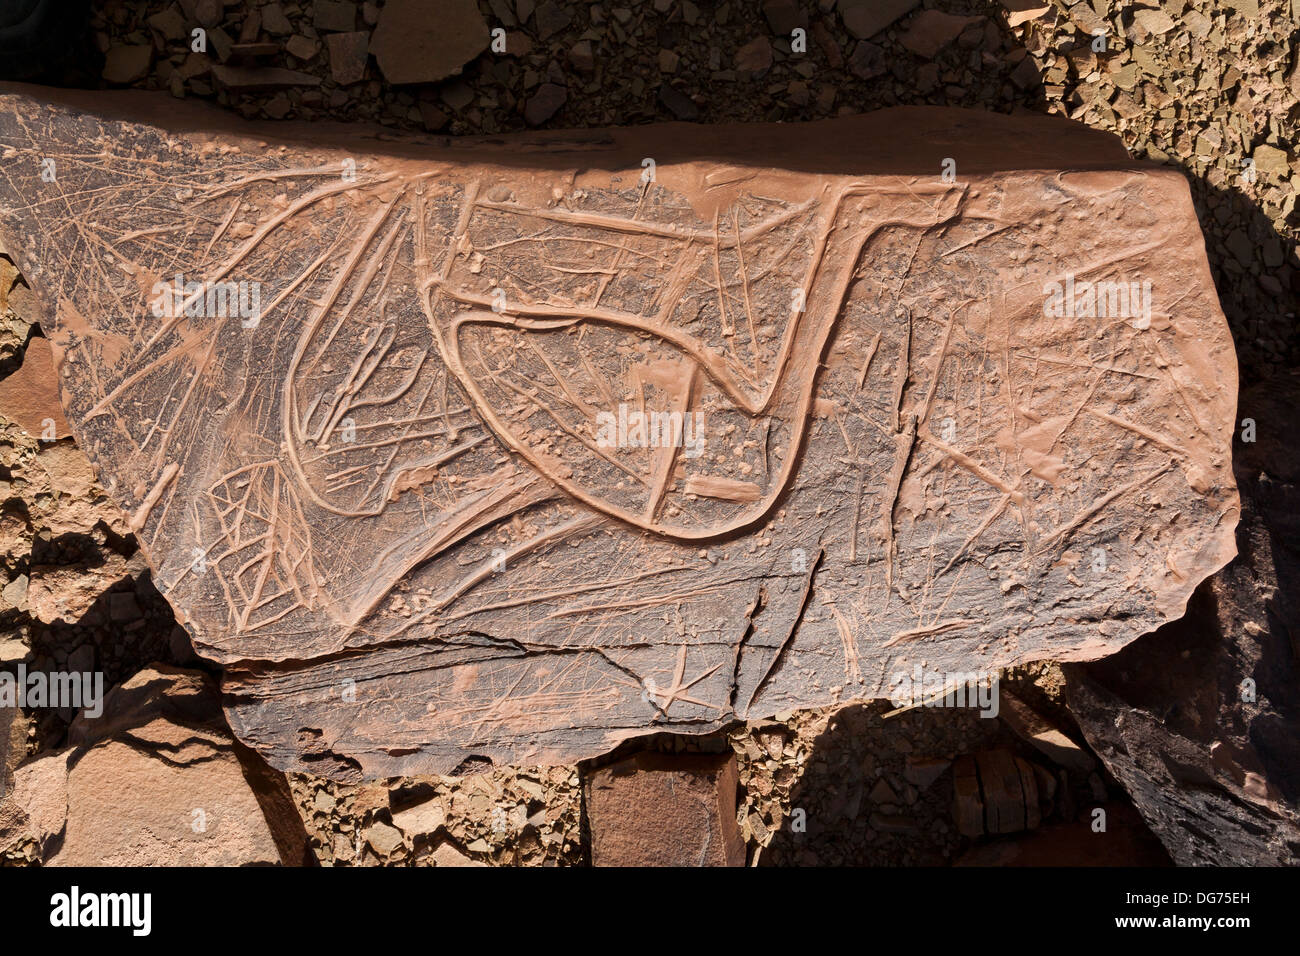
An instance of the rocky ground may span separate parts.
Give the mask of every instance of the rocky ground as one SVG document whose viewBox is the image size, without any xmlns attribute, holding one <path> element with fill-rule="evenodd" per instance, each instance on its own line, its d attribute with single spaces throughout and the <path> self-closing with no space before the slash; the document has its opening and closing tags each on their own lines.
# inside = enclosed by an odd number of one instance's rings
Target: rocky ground
<svg viewBox="0 0 1300 956">
<path fill-rule="evenodd" d="M 137 87 L 213 101 L 250 118 L 367 121 L 401 130 L 456 135 L 662 121 L 804 121 L 901 104 L 937 104 L 1059 113 L 1119 135 L 1133 154 L 1183 169 L 1191 184 L 1218 290 L 1239 351 L 1243 397 L 1240 415 L 1283 430 L 1286 406 L 1250 396 L 1295 394 L 1300 355 L 1295 309 L 1299 287 L 1296 134 L 1300 121 L 1300 0 L 1009 2 L 876 3 L 871 0 L 652 0 L 586 4 L 506 0 L 448 2 L 437 55 L 415 54 L 395 22 L 403 5 L 318 0 L 314 3 L 122 2 L 98 4 L 86 50 L 45 80 L 108 87 Z M 971 711 L 922 709 L 892 716 L 884 704 L 791 714 L 708 741 L 659 741 L 658 747 L 734 748 L 741 766 L 743 833 L 754 861 L 765 864 L 946 864 L 972 850 L 953 815 L 953 760 L 976 751 L 1002 748 L 1041 768 L 1043 824 L 1067 826 L 1102 804 L 1126 820 L 1127 793 L 1100 765 L 1089 771 L 1057 765 L 1002 719 L 985 721 Z M 70 439 L 42 443 L 0 409 L 0 666 L 104 671 L 107 683 L 122 682 L 153 661 L 200 667 L 150 577 L 122 516 L 105 497 Z M 349 787 L 298 774 L 289 783 L 316 859 L 323 864 L 570 864 L 585 858 L 579 769 L 499 768 L 455 778 L 403 779 Z M 11 376 L 42 349 L 30 301 L 12 268 L 0 260 L 0 376 Z M 1005 683 L 1035 710 L 1082 741 L 1064 704 L 1062 669 L 1045 663 L 1008 676 Z M 69 713 L 16 714 L 9 760 L 69 746 Z M 1162 858 L 1136 824 L 1131 859 Z M 11 862 L 39 858 L 30 841 L 3 850 Z M 195 27 L 206 29 L 206 52 L 190 49 Z M 489 48 L 495 27 L 503 29 L 504 51 Z M 806 51 L 791 44 L 795 29 L 806 30 Z"/>
</svg>

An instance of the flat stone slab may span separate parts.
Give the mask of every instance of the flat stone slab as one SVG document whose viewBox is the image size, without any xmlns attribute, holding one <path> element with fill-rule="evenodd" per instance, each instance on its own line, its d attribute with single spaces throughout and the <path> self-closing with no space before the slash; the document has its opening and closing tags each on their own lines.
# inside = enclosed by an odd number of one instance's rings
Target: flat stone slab
<svg viewBox="0 0 1300 956">
<path fill-rule="evenodd" d="M 584 782 L 584 799 L 590 829 L 593 866 L 624 867 L 660 866 L 665 867 L 696 866 L 736 867 L 745 865 L 745 845 L 736 817 L 739 780 L 735 754 L 674 754 L 642 752 L 592 772 Z"/>
<path fill-rule="evenodd" d="M 108 692 L 96 717 L 85 713 L 72 724 L 65 749 L 38 756 L 15 769 L 11 791 L 0 802 L 0 846 L 35 843 L 37 860 L 44 866 L 180 866 L 307 865 L 315 862 L 285 777 L 232 739 L 222 723 L 218 687 L 206 673 L 160 665 L 143 670 Z"/>
<path fill-rule="evenodd" d="M 0 97 L 0 230 L 45 309 L 69 423 L 138 534 L 156 578 L 206 658 L 224 665 L 227 714 L 236 733 L 278 767 L 351 777 L 448 772 L 470 758 L 522 764 L 576 761 L 650 730 L 698 732 L 795 708 L 928 692 L 930 676 L 987 671 L 1034 659 L 1081 660 L 1104 656 L 1182 612 L 1194 587 L 1232 558 L 1239 501 L 1229 465 L 1237 368 L 1185 181 L 1173 171 L 1129 160 L 1117 140 L 1059 119 L 912 108 L 807 125 L 665 126 L 454 141 L 323 126 L 244 126 L 228 115 L 162 98 L 13 89 Z"/>
</svg>

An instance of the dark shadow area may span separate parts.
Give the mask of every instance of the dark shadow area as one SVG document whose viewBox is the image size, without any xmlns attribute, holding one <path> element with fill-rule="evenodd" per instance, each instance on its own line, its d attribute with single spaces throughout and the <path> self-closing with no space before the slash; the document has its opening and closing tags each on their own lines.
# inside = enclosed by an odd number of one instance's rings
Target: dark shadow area
<svg viewBox="0 0 1300 956">
<path fill-rule="evenodd" d="M 927 866 L 1008 863 L 1023 851 L 1045 865 L 1165 865 L 1168 861 L 1122 791 L 1100 766 L 1093 774 L 1058 767 L 1010 731 L 1003 721 L 969 708 L 917 708 L 889 718 L 890 704 L 851 705 L 832 716 L 828 729 L 816 739 L 802 774 L 790 790 L 790 813 L 759 857 L 759 865 L 832 865 Z M 973 837 L 959 833 L 955 803 L 954 762 L 963 756 L 1001 752 L 1034 768 L 1034 794 L 1016 791 L 1027 803 L 1035 794 L 1033 826 Z M 1104 807 L 1108 816 L 1106 833 L 1091 833 L 1092 810 Z M 992 804 L 986 782 L 981 789 L 986 806 Z M 1083 831 L 1096 840 L 1080 840 Z"/>
<path fill-rule="evenodd" d="M 92 671 L 102 673 L 104 692 L 126 680 L 148 664 L 158 662 L 203 669 L 215 675 L 219 670 L 188 653 L 188 636 L 182 643 L 174 632 L 179 628 L 171 607 L 153 585 L 148 571 L 135 576 L 126 576 L 102 588 L 78 620 L 47 623 L 28 617 L 25 622 L 31 637 L 32 654 L 27 662 L 28 671 Z M 31 710 L 41 748 L 56 749 L 64 744 L 73 714 L 47 708 Z"/>
<path fill-rule="evenodd" d="M 98 86 L 104 57 L 94 44 L 89 22 L 91 0 L 0 0 L 0 75 L 5 79 L 42 83 L 58 86 Z"/>
</svg>

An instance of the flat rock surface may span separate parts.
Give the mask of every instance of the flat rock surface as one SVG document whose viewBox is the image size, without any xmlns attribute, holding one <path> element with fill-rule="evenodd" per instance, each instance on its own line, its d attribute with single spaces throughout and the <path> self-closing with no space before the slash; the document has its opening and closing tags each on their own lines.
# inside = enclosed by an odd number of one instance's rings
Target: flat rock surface
<svg viewBox="0 0 1300 956">
<path fill-rule="evenodd" d="M 1231 558 L 1238 503 L 1228 459 L 1237 373 L 1184 179 L 1127 159 L 1117 141 L 1058 120 L 912 108 L 804 126 L 654 127 L 480 141 L 386 140 L 316 127 L 253 128 L 166 101 L 17 90 L 0 98 L 0 225 L 41 303 L 60 360 L 67 418 L 148 551 L 158 585 L 184 619 L 201 654 L 226 666 L 227 713 L 237 734 L 278 766 L 348 777 L 447 772 L 472 756 L 512 763 L 572 762 L 648 730 L 702 731 L 784 710 L 885 696 L 898 674 L 987 670 L 1034 659 L 1094 660 L 1181 614 L 1195 585 Z M 1145 310 L 1087 315 L 1086 282 L 1152 283 Z"/>
<path fill-rule="evenodd" d="M 293 810 L 286 779 L 233 739 L 221 725 L 218 688 L 205 673 L 162 666 L 141 672 L 106 695 L 102 716 L 79 718 L 69 733 L 69 748 L 28 761 L 14 772 L 12 789 L 0 803 L 0 846 L 29 839 L 38 847 L 37 858 L 46 866 L 300 865 L 309 860 L 304 826 Z"/>
<path fill-rule="evenodd" d="M 418 0 L 393 0 L 384 5 L 370 47 L 388 83 L 403 84 L 438 81 L 459 72 L 461 67 L 476 56 L 487 46 L 489 34 L 487 25 L 473 0 L 444 0 L 435 12 Z"/>
<path fill-rule="evenodd" d="M 28 434 L 50 441 L 70 436 L 70 431 L 60 405 L 55 365 L 48 340 L 37 336 L 27 344 L 21 368 L 0 382 L 0 413 L 16 423 Z"/>
<path fill-rule="evenodd" d="M 670 754 L 643 752 L 594 771 L 584 784 L 585 803 L 592 835 L 592 865 L 617 867 L 744 866 L 745 847 L 736 818 L 737 771 L 735 754 Z"/>
</svg>

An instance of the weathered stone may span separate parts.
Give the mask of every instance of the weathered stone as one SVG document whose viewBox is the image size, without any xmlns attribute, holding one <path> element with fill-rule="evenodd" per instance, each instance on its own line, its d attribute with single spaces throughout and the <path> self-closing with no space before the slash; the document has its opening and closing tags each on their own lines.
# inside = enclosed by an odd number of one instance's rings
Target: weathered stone
<svg viewBox="0 0 1300 956">
<path fill-rule="evenodd" d="M 393 823 L 409 839 L 424 835 L 435 834 L 446 822 L 446 811 L 436 799 L 431 799 L 392 814 Z"/>
<path fill-rule="evenodd" d="M 314 14 L 313 25 L 319 30 L 345 32 L 353 31 L 356 24 L 357 6 L 350 0 L 314 0 L 313 8 Z"/>
<path fill-rule="evenodd" d="M 888 69 L 888 59 L 882 47 L 869 41 L 864 40 L 858 42 L 849 58 L 848 65 L 851 72 L 863 79 L 871 79 L 884 74 Z"/>
<path fill-rule="evenodd" d="M 534 21 L 539 38 L 544 41 L 568 27 L 572 21 L 573 12 L 567 5 L 563 5 L 552 0 L 544 0 L 536 8 Z"/>
<path fill-rule="evenodd" d="M 1232 556 L 1237 500 L 1229 465 L 1236 363 L 1183 177 L 1127 158 L 1117 140 L 1050 118 L 913 108 L 819 124 L 562 132 L 438 148 L 352 134 L 254 127 L 170 100 L 61 92 L 55 105 L 18 93 L 0 98 L 0 141 L 10 144 L 0 185 L 0 230 L 12 237 L 59 358 L 68 419 L 149 554 L 155 577 L 207 658 L 222 664 L 235 731 L 278 766 L 350 778 L 450 771 L 473 755 L 511 763 L 572 762 L 654 729 L 700 732 L 782 711 L 887 696 L 896 674 L 969 672 L 1035 659 L 1097 659 L 1182 613 L 1191 590 Z M 114 268 L 88 269 L 74 237 L 88 233 L 114 254 Z M 56 204 L 39 159 L 62 150 Z M 1092 319 L 1096 279 L 1125 284 L 1101 296 L 1109 315 Z M 169 295 L 176 276 L 215 285 Z M 659 416 L 653 436 L 638 427 L 642 406 Z"/>
<path fill-rule="evenodd" d="M 1255 148 L 1252 158 L 1258 174 L 1268 182 L 1275 182 L 1285 179 L 1290 176 L 1293 168 L 1286 150 L 1265 144 Z M 1299 56 L 1296 63 L 1300 63 Z"/>
<path fill-rule="evenodd" d="M 319 51 L 320 47 L 319 41 L 300 35 L 294 35 L 285 44 L 285 49 L 289 54 L 302 61 L 307 62 L 313 59 Z"/>
<path fill-rule="evenodd" d="M 953 815 L 959 833 L 969 837 L 1015 833 L 1028 829 L 1036 829 L 1041 822 L 1038 779 L 1033 765 L 1005 750 L 982 751 L 974 756 L 962 756 L 953 764 L 954 796 Z"/>
<path fill-rule="evenodd" d="M 659 101 L 678 119 L 689 121 L 699 118 L 700 111 L 696 103 L 686 94 L 666 83 L 659 88 Z"/>
<path fill-rule="evenodd" d="M 1293 623 L 1300 615 L 1300 550 L 1300 456 L 1287 426 L 1261 429 L 1262 441 L 1241 444 L 1235 464 L 1242 489 L 1243 515 L 1237 530 L 1240 556 L 1197 590 L 1183 618 L 1138 641 L 1103 662 L 1067 666 L 1067 704 L 1091 746 L 1124 788 L 1177 865 L 1298 865 L 1300 859 L 1300 687 L 1295 678 L 1300 649 Z M 1299 399 L 1290 375 L 1282 387 L 1270 381 L 1243 398 L 1243 406 L 1261 421 L 1287 422 Z"/>
<path fill-rule="evenodd" d="M 1144 29 L 1149 34 L 1162 35 L 1174 29 L 1175 24 L 1172 18 L 1161 9 L 1140 7 L 1133 11 L 1134 22 Z"/>
<path fill-rule="evenodd" d="M 113 551 L 106 551 L 103 562 L 81 562 L 63 565 L 36 564 L 32 566 L 26 594 L 27 608 L 32 617 L 45 623 L 62 622 L 75 623 L 81 620 L 107 589 L 120 580 L 142 573 L 146 568 L 143 558 L 137 555 L 129 559 Z"/>
<path fill-rule="evenodd" d="M 964 754 L 953 763 L 954 796 L 953 815 L 958 832 L 972 839 L 981 836 L 985 833 L 984 814 L 984 805 L 981 793 L 977 768 L 974 758 Z"/>
<path fill-rule="evenodd" d="M 262 26 L 269 34 L 284 36 L 294 32 L 293 25 L 284 12 L 282 4 L 276 1 L 260 7 Z"/>
<path fill-rule="evenodd" d="M 838 10 L 846 28 L 855 38 L 862 40 L 871 38 L 920 4 L 920 0 L 840 0 Z"/>
<path fill-rule="evenodd" d="M 999 694 L 999 707 L 998 716 L 1019 736 L 1057 764 L 1082 775 L 1090 774 L 1096 767 L 1096 762 L 1091 755 L 1058 729 L 1054 727 L 1022 701 L 1002 687 Z"/>
<path fill-rule="evenodd" d="M 28 724 L 21 710 L 15 706 L 0 703 L 0 802 L 7 794 L 12 773 L 25 756 L 27 739 Z"/>
<path fill-rule="evenodd" d="M 788 37 L 796 27 L 807 27 L 807 17 L 800 9 L 795 0 L 764 0 L 762 7 L 764 15 L 774 34 Z"/>
<path fill-rule="evenodd" d="M 166 41 L 178 42 L 185 38 L 186 34 L 184 18 L 177 9 L 169 8 L 146 18 L 146 21 L 153 30 Z"/>
<path fill-rule="evenodd" d="M 30 637 L 27 628 L 22 626 L 12 627 L 0 633 L 0 665 L 6 666 L 24 661 L 31 655 Z M 0 608 L 26 609 L 27 576 L 20 574 L 8 583 L 0 594 Z"/>
<path fill-rule="evenodd" d="M 450 841 L 444 841 L 433 851 L 432 856 L 435 865 L 439 867 L 481 867 L 487 865 L 473 858 L 462 852 Z"/>
<path fill-rule="evenodd" d="M 540 125 L 554 116 L 567 100 L 567 91 L 564 86 L 552 83 L 543 83 L 529 99 L 526 104 L 524 113 L 526 121 L 532 126 Z"/>
<path fill-rule="evenodd" d="M 329 34 L 326 39 L 332 78 L 341 85 L 347 85 L 358 82 L 364 78 L 368 57 L 369 33 L 362 31 Z"/>
<path fill-rule="evenodd" d="M 575 69 L 584 74 L 594 73 L 595 59 L 593 46 L 590 40 L 582 40 L 572 45 L 569 50 L 568 55 L 569 60 Z"/>
<path fill-rule="evenodd" d="M 1035 20 L 1047 14 L 1052 8 L 1052 4 L 1047 0 L 1000 0 L 1002 7 L 1006 10 L 1008 26 L 1013 28 L 1031 20 Z"/>
<path fill-rule="evenodd" d="M 745 850 L 736 818 L 737 772 L 734 754 L 666 754 L 643 752 L 592 772 L 585 782 L 584 796 L 591 832 L 592 864 L 598 866 L 744 866 Z"/>
<path fill-rule="evenodd" d="M 387 80 L 394 84 L 435 82 L 460 72 L 461 67 L 487 47 L 490 32 L 474 0 L 447 0 L 439 5 L 436 17 L 432 15 L 423 0 L 388 0 L 382 8 L 379 23 L 371 40 L 370 48 Z"/>
<path fill-rule="evenodd" d="M 29 435 L 47 440 L 66 438 L 71 434 L 60 405 L 58 382 L 52 353 L 48 340 L 42 337 L 35 337 L 30 340 L 24 353 L 22 365 L 0 383 L 0 415 L 16 424 Z"/>
<path fill-rule="evenodd" d="M 771 67 L 773 60 L 772 45 L 766 36 L 759 36 L 737 50 L 735 58 L 735 66 L 736 70 L 752 73 L 762 73 Z"/>
<path fill-rule="evenodd" d="M 69 735 L 70 749 L 39 757 L 15 770 L 12 789 L 0 805 L 0 842 L 34 839 L 44 865 L 147 866 L 285 864 L 301 865 L 311 859 L 304 830 L 283 775 L 270 770 L 255 754 L 233 741 L 220 722 L 218 689 L 205 674 L 157 665 L 140 673 L 108 694 L 101 718 L 78 717 Z"/>
<path fill-rule="evenodd" d="M 231 57 L 267 57 L 277 55 L 281 49 L 280 44 L 270 41 L 261 42 L 236 43 L 231 46 Z"/>
<path fill-rule="evenodd" d="M 984 806 L 985 829 L 990 834 L 1013 833 L 1027 828 L 1026 806 L 1028 797 L 1022 792 L 1021 777 L 1013 755 L 1003 750 L 980 752 L 975 758 Z"/>
<path fill-rule="evenodd" d="M 980 22 L 983 18 L 978 16 L 970 17 L 959 16 L 936 10 L 923 10 L 910 20 L 907 29 L 900 38 L 900 43 L 907 49 L 926 58 L 933 58 L 938 52 L 949 44 L 970 25 Z"/>
<path fill-rule="evenodd" d="M 233 66 L 222 64 L 214 64 L 211 69 L 212 74 L 219 85 L 228 89 L 254 91 L 300 86 L 318 86 L 321 81 L 319 77 L 300 71 L 277 67 Z"/>
<path fill-rule="evenodd" d="M 152 63 L 153 48 L 149 43 L 137 45 L 115 45 L 106 52 L 102 76 L 107 82 L 117 84 L 129 84 L 141 79 L 147 74 Z"/>
<path fill-rule="evenodd" d="M 402 833 L 394 827 L 377 820 L 366 830 L 366 842 L 383 858 L 387 858 L 403 845 Z"/>
<path fill-rule="evenodd" d="M 922 791 L 926 790 L 952 765 L 950 760 L 935 758 L 920 758 L 909 755 L 907 759 L 904 774 L 905 779 Z"/>
</svg>

